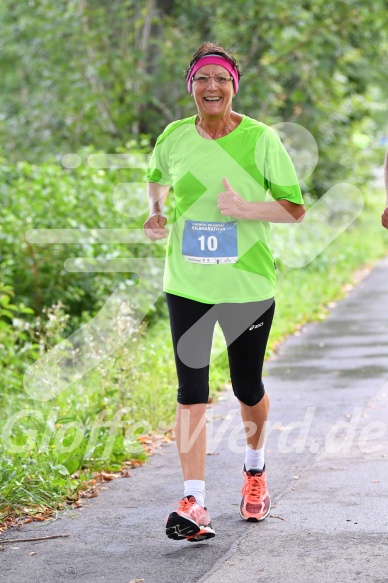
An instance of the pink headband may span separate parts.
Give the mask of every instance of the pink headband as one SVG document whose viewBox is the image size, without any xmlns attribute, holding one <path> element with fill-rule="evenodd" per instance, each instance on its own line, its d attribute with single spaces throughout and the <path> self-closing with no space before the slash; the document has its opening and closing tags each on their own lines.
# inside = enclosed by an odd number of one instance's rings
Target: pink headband
<svg viewBox="0 0 388 583">
<path fill-rule="evenodd" d="M 234 65 L 233 65 L 225 58 L 219 55 L 212 55 L 206 55 L 202 57 L 195 62 L 191 69 L 187 78 L 187 88 L 189 93 L 191 94 L 192 84 L 193 77 L 196 71 L 203 66 L 212 64 L 221 66 L 225 68 L 230 74 L 233 78 L 233 81 L 235 94 L 237 94 L 239 85 L 239 81 L 238 72 Z"/>
</svg>

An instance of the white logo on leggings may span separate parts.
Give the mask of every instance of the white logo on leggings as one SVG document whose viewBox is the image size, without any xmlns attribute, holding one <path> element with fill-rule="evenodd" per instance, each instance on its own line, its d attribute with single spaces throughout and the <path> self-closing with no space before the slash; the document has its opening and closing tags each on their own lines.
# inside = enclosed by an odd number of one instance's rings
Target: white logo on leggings
<svg viewBox="0 0 388 583">
<path fill-rule="evenodd" d="M 261 327 L 262 325 L 263 327 L 264 322 L 261 323 L 257 325 L 253 325 L 248 329 L 251 330 Z"/>
</svg>

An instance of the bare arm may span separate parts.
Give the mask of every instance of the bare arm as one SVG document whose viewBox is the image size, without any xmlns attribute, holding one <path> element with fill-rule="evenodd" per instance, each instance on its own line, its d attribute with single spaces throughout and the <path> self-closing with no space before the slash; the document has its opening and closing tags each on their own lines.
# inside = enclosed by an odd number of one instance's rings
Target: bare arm
<svg viewBox="0 0 388 583">
<path fill-rule="evenodd" d="M 303 220 L 305 213 L 305 207 L 301 204 L 296 204 L 287 200 L 278 200 L 280 201 L 266 202 L 256 202 L 248 203 L 248 207 L 246 219 L 266 221 L 274 223 L 291 223 L 300 222 Z"/>
<path fill-rule="evenodd" d="M 155 182 L 147 182 L 147 192 L 150 211 L 150 215 L 158 213 L 163 214 L 163 208 L 169 192 L 170 186 L 166 185 L 161 185 Z"/>
<path fill-rule="evenodd" d="M 170 186 L 149 182 L 147 185 L 147 192 L 150 211 L 148 219 L 145 222 L 143 226 L 146 236 L 153 241 L 160 239 L 166 238 L 168 234 L 168 229 L 164 229 L 167 219 L 163 213 L 163 208 L 169 192 Z"/>
</svg>

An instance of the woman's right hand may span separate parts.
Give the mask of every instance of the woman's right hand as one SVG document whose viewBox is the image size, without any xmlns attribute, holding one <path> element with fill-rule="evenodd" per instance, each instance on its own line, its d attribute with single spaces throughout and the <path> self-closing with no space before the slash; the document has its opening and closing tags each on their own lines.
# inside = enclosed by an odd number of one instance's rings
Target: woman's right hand
<svg viewBox="0 0 388 583">
<path fill-rule="evenodd" d="M 381 217 L 381 220 L 382 226 L 388 229 L 388 205 L 387 207 L 384 211 Z"/>
<path fill-rule="evenodd" d="M 154 213 L 148 217 L 143 226 L 146 235 L 151 241 L 155 241 L 161 239 L 166 238 L 168 234 L 168 229 L 163 228 L 167 222 L 167 217 L 160 213 Z"/>
</svg>

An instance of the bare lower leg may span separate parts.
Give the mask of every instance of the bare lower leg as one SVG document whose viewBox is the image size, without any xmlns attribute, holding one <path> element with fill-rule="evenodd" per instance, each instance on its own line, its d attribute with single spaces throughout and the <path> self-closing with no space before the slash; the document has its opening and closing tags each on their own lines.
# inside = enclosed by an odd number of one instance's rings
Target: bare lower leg
<svg viewBox="0 0 388 583">
<path fill-rule="evenodd" d="M 178 404 L 176 415 L 175 436 L 181 464 L 184 480 L 205 480 L 206 434 L 206 404 L 202 403 L 201 404 L 185 405 Z"/>
<path fill-rule="evenodd" d="M 247 444 L 254 449 L 260 449 L 264 446 L 265 438 L 265 428 L 270 404 L 268 395 L 265 393 L 262 399 L 256 405 L 252 406 L 246 405 L 240 401 L 242 419 L 245 423 L 247 422 L 246 428 L 247 436 Z"/>
</svg>

